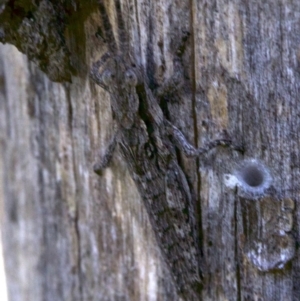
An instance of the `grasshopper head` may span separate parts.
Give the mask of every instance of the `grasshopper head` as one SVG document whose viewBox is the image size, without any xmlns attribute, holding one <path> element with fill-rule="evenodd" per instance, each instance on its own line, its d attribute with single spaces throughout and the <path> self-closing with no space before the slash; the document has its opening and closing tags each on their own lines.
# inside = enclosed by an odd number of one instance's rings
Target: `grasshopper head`
<svg viewBox="0 0 300 301">
<path fill-rule="evenodd" d="M 131 65 L 126 64 L 121 58 L 117 57 L 118 58 L 113 58 L 108 61 L 100 77 L 103 85 L 109 92 L 111 96 L 111 104 L 114 115 L 120 125 L 126 129 L 130 129 L 134 123 L 136 117 L 138 113 L 139 105 L 139 98 L 137 93 L 136 88 L 139 83 L 138 72 L 137 68 Z"/>
</svg>

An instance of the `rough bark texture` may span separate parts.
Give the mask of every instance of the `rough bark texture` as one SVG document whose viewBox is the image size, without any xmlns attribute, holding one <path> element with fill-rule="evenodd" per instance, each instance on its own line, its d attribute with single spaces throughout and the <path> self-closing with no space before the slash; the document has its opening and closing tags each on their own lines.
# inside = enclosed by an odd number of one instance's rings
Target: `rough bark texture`
<svg viewBox="0 0 300 301">
<path fill-rule="evenodd" d="M 176 285 L 162 257 L 141 198 L 127 170 L 126 162 L 116 154 L 112 166 L 106 169 L 101 177 L 93 173 L 92 167 L 100 147 L 102 154 L 113 134 L 109 94 L 89 80 L 90 66 L 108 50 L 106 20 L 112 24 L 112 33 L 119 44 L 117 13 L 118 1 L 3 1 L 0 14 L 1 40 L 17 46 L 27 57 L 10 45 L 0 45 L 0 186 L 1 224 L 10 301 L 32 300 L 178 300 Z M 235 140 L 244 143 L 245 155 L 219 148 L 198 159 L 188 159 L 178 151 L 178 160 L 194 192 L 200 211 L 203 289 L 198 300 L 265 300 L 300 300 L 300 260 L 298 251 L 300 219 L 298 207 L 299 197 L 300 159 L 299 153 L 300 107 L 298 99 L 300 78 L 300 1 L 172 1 L 121 1 L 120 5 L 125 29 L 129 33 L 128 48 L 133 59 L 145 68 L 151 90 L 156 88 L 177 72 L 174 63 L 176 41 L 186 32 L 190 32 L 183 56 L 182 89 L 162 102 L 168 119 L 182 131 L 189 141 L 199 147 L 226 129 Z M 256 176 L 238 161 L 255 158 L 268 168 L 272 189 L 249 194 L 238 176 Z M 258 257 L 258 244 L 264 248 Z M 257 161 L 244 161 L 256 165 Z M 260 181 L 254 188 L 260 188 Z"/>
</svg>

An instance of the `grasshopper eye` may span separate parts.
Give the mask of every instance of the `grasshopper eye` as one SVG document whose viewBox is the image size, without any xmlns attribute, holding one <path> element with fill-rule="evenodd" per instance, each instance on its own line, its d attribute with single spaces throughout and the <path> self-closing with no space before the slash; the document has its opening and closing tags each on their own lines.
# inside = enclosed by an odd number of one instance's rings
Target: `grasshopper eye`
<svg viewBox="0 0 300 301">
<path fill-rule="evenodd" d="M 138 82 L 137 76 L 136 75 L 134 71 L 130 69 L 125 72 L 125 82 L 130 85 L 132 86 L 136 86 Z"/>
<path fill-rule="evenodd" d="M 108 69 L 104 71 L 102 75 L 102 81 L 103 81 L 105 85 L 110 85 L 114 79 L 115 78 L 115 74 L 110 70 L 109 71 Z"/>
</svg>

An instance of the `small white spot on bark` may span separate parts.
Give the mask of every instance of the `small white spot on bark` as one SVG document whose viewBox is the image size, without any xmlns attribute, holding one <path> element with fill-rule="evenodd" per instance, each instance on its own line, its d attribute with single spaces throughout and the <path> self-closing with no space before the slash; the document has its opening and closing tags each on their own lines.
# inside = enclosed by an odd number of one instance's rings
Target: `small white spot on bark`
<svg viewBox="0 0 300 301">
<path fill-rule="evenodd" d="M 223 176 L 225 186 L 232 189 L 236 187 L 239 183 L 239 181 L 235 175 L 229 174 L 224 174 L 224 178 Z"/>
</svg>

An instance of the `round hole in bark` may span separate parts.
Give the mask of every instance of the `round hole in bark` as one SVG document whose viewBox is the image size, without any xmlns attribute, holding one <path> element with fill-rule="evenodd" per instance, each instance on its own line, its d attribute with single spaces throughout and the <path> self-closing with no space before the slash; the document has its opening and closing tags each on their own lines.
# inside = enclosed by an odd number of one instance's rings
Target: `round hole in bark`
<svg viewBox="0 0 300 301">
<path fill-rule="evenodd" d="M 262 163 L 258 160 L 254 159 L 249 159 L 241 162 L 241 163 L 235 173 L 237 180 L 237 184 L 244 193 L 249 194 L 253 196 L 258 196 L 264 194 L 265 190 L 269 188 L 272 182 L 272 178 L 269 169 Z"/>
<path fill-rule="evenodd" d="M 260 168 L 254 164 L 250 164 L 246 166 L 241 170 L 241 176 L 245 183 L 252 187 L 256 187 L 260 185 L 264 182 L 264 174 Z"/>
</svg>

